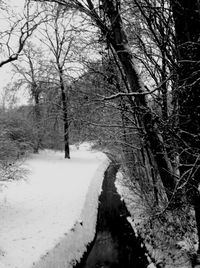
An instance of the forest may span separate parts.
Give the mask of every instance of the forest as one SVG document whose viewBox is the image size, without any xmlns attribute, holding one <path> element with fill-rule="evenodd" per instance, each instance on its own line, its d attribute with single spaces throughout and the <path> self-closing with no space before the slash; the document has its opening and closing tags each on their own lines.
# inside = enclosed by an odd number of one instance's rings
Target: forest
<svg viewBox="0 0 200 268">
<path fill-rule="evenodd" d="M 92 142 L 94 147 L 104 152 L 120 164 L 124 178 L 124 182 L 139 199 L 146 216 L 139 229 L 144 240 L 151 249 L 158 249 L 176 262 L 178 252 L 187 255 L 193 267 L 200 267 L 200 199 L 200 53 L 200 6 L 198 0 L 70 0 L 27 0 L 17 7 L 12 2 L 0 1 L 1 19 L 3 23 L 0 32 L 1 40 L 0 69 L 9 68 L 11 80 L 1 91 L 0 116 L 0 180 L 13 180 L 21 176 L 20 163 L 31 152 L 37 153 L 43 149 L 64 150 L 63 158 L 70 162 L 70 144 L 77 144 L 84 141 Z M 159 267 L 166 267 L 163 260 Z"/>
</svg>

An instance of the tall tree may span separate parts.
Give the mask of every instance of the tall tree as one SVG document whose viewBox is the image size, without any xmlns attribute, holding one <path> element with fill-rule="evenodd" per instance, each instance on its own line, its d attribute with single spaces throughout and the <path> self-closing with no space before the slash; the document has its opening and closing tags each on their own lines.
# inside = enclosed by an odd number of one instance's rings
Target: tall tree
<svg viewBox="0 0 200 268">
<path fill-rule="evenodd" d="M 31 100 L 33 103 L 33 109 L 32 113 L 33 123 L 33 128 L 35 136 L 34 148 L 34 152 L 37 153 L 42 147 L 42 137 L 44 134 L 44 130 L 42 126 L 42 109 L 41 100 L 45 90 L 46 90 L 45 85 L 48 80 L 48 77 L 50 73 L 50 66 L 47 66 L 44 62 L 43 52 L 38 48 L 34 48 L 34 44 L 29 42 L 24 49 L 23 58 L 22 56 L 17 64 L 13 64 L 14 68 L 13 70 L 17 78 L 15 84 L 14 83 L 15 90 L 21 89 L 25 89 L 30 94 Z"/>
<path fill-rule="evenodd" d="M 55 68 L 54 73 L 58 78 L 57 80 L 58 88 L 60 89 L 60 93 L 62 105 L 62 112 L 64 139 L 64 144 L 65 158 L 70 158 L 69 139 L 69 110 L 68 103 L 69 105 L 68 94 L 69 96 L 70 75 L 67 69 L 70 69 L 70 65 L 74 59 L 74 55 L 75 53 L 74 48 L 75 40 L 72 29 L 70 25 L 73 15 L 72 13 L 68 13 L 68 18 L 65 18 L 63 9 L 59 5 L 55 4 L 52 8 L 51 13 L 51 18 L 45 25 L 45 29 L 41 30 L 42 36 L 43 36 L 41 40 L 47 47 L 51 51 L 50 57 L 54 67 Z"/>
</svg>

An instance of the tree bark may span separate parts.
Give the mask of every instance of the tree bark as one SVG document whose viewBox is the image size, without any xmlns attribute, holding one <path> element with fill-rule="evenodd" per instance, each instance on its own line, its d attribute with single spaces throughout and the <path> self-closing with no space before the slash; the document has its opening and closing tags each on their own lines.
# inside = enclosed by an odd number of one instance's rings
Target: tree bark
<svg viewBox="0 0 200 268">
<path fill-rule="evenodd" d="M 165 149 L 161 136 L 158 131 L 156 124 L 156 120 L 153 116 L 151 111 L 148 106 L 145 96 L 142 93 L 143 89 L 140 83 L 138 75 L 136 71 L 126 35 L 123 28 L 122 18 L 121 20 L 119 1 L 115 1 L 111 0 L 106 1 L 102 1 L 105 14 L 106 14 L 110 21 L 111 28 L 109 34 L 104 32 L 104 27 L 102 32 L 105 36 L 108 42 L 114 49 L 118 57 L 130 87 L 130 92 L 134 92 L 139 93 L 134 99 L 132 108 L 136 111 L 139 123 L 143 128 L 146 134 L 147 142 L 153 155 L 157 165 L 159 171 L 160 177 L 166 190 L 167 195 L 169 200 L 172 198 L 175 187 L 175 180 L 173 175 L 172 168 Z"/>
<path fill-rule="evenodd" d="M 34 118 L 36 131 L 35 135 L 36 134 L 34 147 L 33 149 L 35 154 L 38 154 L 39 150 L 41 147 L 42 140 L 41 135 L 41 121 L 40 104 L 38 88 L 36 84 L 33 84 L 32 87 L 32 93 L 34 100 Z"/>
<path fill-rule="evenodd" d="M 69 140 L 69 128 L 68 117 L 67 100 L 65 89 L 65 87 L 63 77 L 63 73 L 62 68 L 59 68 L 60 82 L 61 95 L 62 105 L 63 118 L 64 126 L 63 128 L 64 132 L 64 146 L 65 158 L 66 158 L 70 159 L 70 155 Z"/>
</svg>

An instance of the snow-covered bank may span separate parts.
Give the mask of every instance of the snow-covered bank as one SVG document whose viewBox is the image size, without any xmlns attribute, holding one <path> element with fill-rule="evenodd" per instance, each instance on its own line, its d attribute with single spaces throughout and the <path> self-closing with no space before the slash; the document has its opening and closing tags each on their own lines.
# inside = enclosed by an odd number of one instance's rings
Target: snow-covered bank
<svg viewBox="0 0 200 268">
<path fill-rule="evenodd" d="M 26 181 L 21 181 L 9 183 L 7 188 L 0 195 L 0 268 L 24 268 L 37 267 L 41 268 L 46 267 L 50 268 L 69 267 L 72 260 L 80 258 L 88 242 L 92 241 L 94 234 L 96 217 L 97 213 L 98 199 L 104 172 L 110 162 L 103 153 L 94 153 L 82 148 L 82 150 L 73 150 L 70 161 L 63 159 L 63 153 L 48 151 L 41 152 L 39 155 L 35 155 L 25 163 L 30 172 Z"/>
<path fill-rule="evenodd" d="M 185 248 L 179 246 L 179 244 L 174 237 L 174 233 L 172 231 L 167 234 L 165 225 L 158 224 L 149 226 L 150 225 L 146 225 L 149 216 L 145 207 L 145 204 L 140 195 L 128 179 L 124 177 L 122 173 L 118 172 L 117 176 L 116 185 L 118 191 L 122 198 L 125 202 L 131 216 L 128 219 L 133 228 L 136 235 L 141 237 L 146 248 L 148 253 L 148 258 L 150 263 L 148 268 L 153 268 L 157 267 L 170 268 L 174 267 L 179 268 L 192 268 L 191 260 L 187 251 Z M 158 240 L 153 240 L 156 238 Z M 154 262 L 153 264 L 152 259 Z"/>
</svg>

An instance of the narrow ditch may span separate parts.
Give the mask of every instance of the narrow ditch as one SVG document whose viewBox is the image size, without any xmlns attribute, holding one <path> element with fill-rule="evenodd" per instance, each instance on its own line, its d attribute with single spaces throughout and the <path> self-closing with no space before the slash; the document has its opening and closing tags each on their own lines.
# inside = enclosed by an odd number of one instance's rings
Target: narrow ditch
<svg viewBox="0 0 200 268">
<path fill-rule="evenodd" d="M 116 178 L 116 174 L 119 168 L 116 164 L 111 163 L 105 173 L 102 189 L 103 189 L 99 199 L 99 205 L 97 222 L 96 233 L 94 240 L 88 247 L 88 251 L 84 255 L 80 263 L 73 267 L 76 268 L 145 268 L 149 265 L 145 253 L 145 249 L 141 247 L 141 242 L 135 236 L 133 229 L 127 219 L 130 215 L 123 201 L 122 202 L 119 194 L 118 194 L 114 183 Z"/>
</svg>

